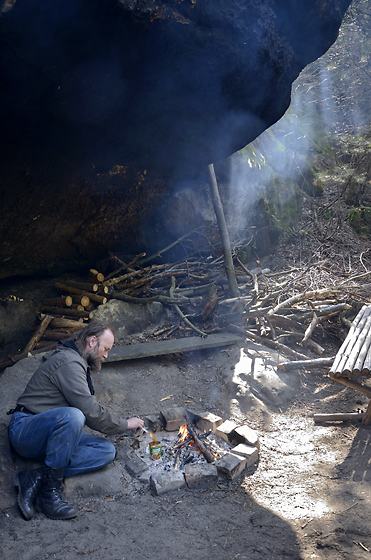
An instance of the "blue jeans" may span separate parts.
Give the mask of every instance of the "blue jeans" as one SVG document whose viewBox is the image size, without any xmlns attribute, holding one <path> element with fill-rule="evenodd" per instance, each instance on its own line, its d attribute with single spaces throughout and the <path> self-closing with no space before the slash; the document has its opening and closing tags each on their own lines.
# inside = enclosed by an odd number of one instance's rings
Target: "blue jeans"
<svg viewBox="0 0 371 560">
<path fill-rule="evenodd" d="M 90 472 L 101 468 L 111 462 L 115 456 L 115 448 L 113 444 L 102 437 L 82 432 L 85 422 L 85 416 L 79 409 L 71 407 L 62 408 L 56 408 L 34 415 L 21 412 L 13 413 L 8 430 L 10 443 L 15 451 L 23 457 L 43 462 L 51 468 L 56 469 L 65 468 L 64 476 L 69 477 L 79 474 Z"/>
</svg>

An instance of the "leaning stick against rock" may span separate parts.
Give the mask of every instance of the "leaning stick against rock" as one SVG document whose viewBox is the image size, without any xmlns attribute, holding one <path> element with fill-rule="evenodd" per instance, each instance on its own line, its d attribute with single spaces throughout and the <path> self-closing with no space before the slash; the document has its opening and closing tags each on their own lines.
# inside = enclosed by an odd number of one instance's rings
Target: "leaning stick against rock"
<svg viewBox="0 0 371 560">
<path fill-rule="evenodd" d="M 52 318 L 51 316 L 45 316 L 36 330 L 28 343 L 25 348 L 23 352 L 27 354 L 34 348 L 41 338 L 48 327 L 50 322 L 51 322 Z"/>
</svg>

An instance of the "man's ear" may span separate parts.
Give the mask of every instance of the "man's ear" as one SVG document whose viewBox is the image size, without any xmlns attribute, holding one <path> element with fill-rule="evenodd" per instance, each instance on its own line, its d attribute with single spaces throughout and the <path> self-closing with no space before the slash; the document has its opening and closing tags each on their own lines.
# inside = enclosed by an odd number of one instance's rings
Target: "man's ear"
<svg viewBox="0 0 371 560">
<path fill-rule="evenodd" d="M 91 336 L 88 340 L 88 346 L 92 348 L 95 344 L 97 339 L 98 338 L 95 335 Z"/>
</svg>

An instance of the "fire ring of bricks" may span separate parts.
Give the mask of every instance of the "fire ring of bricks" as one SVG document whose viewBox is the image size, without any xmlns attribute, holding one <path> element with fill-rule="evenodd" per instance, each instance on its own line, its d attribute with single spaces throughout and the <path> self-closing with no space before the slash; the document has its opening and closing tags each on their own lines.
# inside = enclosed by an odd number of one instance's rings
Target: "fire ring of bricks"
<svg viewBox="0 0 371 560">
<path fill-rule="evenodd" d="M 159 496 L 168 492 L 186 487 L 197 489 L 204 489 L 216 485 L 220 476 L 232 480 L 238 477 L 248 467 L 259 460 L 259 441 L 257 433 L 246 424 L 240 425 L 231 420 L 225 420 L 209 412 L 199 414 L 182 407 L 160 410 L 159 416 L 151 415 L 145 418 L 145 429 L 135 439 L 136 449 L 131 448 L 124 453 L 125 467 L 131 476 L 150 486 L 153 493 Z M 151 448 L 156 450 L 151 454 Z"/>
</svg>

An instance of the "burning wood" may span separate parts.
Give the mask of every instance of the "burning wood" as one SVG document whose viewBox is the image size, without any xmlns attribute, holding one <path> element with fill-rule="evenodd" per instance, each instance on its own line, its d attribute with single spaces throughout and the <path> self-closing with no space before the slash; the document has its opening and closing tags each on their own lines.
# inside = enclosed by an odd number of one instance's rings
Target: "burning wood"
<svg viewBox="0 0 371 560">
<path fill-rule="evenodd" d="M 186 424 L 180 427 L 178 434 L 178 443 L 173 447 L 178 450 L 180 447 L 193 446 L 197 447 L 206 459 L 208 463 L 213 463 L 216 457 L 213 453 L 201 439 L 192 423 L 188 413 L 186 415 Z"/>
</svg>

